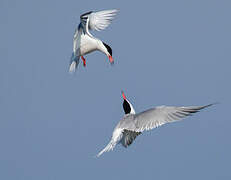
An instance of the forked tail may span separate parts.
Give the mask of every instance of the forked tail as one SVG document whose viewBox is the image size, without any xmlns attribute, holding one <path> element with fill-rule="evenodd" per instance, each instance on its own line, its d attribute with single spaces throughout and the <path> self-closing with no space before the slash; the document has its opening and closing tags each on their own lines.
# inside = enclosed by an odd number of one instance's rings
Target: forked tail
<svg viewBox="0 0 231 180">
<path fill-rule="evenodd" d="M 101 151 L 97 154 L 97 157 L 101 156 L 104 152 L 109 152 L 107 151 L 113 150 L 116 144 L 112 139 L 107 146 Z"/>
<path fill-rule="evenodd" d="M 74 55 L 74 53 L 72 53 L 72 55 L 69 68 L 69 72 L 71 73 L 75 72 L 76 69 L 79 63 L 79 56 Z"/>
<path fill-rule="evenodd" d="M 113 134 L 111 140 L 107 146 L 101 151 L 98 153 L 97 157 L 98 157 L 104 153 L 105 152 L 109 152 L 107 151 L 113 150 L 117 143 L 120 142 L 120 141 L 123 136 L 123 129 L 117 128 L 115 128 L 115 131 L 114 129 Z"/>
</svg>

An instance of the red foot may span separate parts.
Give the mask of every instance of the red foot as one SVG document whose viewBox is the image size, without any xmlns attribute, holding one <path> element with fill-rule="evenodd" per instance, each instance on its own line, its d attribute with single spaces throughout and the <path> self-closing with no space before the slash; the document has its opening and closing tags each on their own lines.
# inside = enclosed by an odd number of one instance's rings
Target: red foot
<svg viewBox="0 0 231 180">
<path fill-rule="evenodd" d="M 83 62 L 83 66 L 86 67 L 86 61 L 84 57 L 82 55 L 81 58 Z"/>
</svg>

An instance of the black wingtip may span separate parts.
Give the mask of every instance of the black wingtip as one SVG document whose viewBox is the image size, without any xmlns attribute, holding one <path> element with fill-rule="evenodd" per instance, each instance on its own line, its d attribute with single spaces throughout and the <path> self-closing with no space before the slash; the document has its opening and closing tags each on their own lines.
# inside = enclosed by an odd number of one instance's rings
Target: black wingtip
<svg viewBox="0 0 231 180">
<path fill-rule="evenodd" d="M 218 102 L 214 102 L 216 103 L 212 103 L 204 106 L 203 105 L 201 109 L 203 109 L 217 104 L 221 104 Z"/>
<path fill-rule="evenodd" d="M 218 103 L 212 103 L 207 105 L 201 106 L 195 106 L 188 109 L 183 109 L 182 111 L 186 113 L 188 113 L 187 116 L 191 116 L 191 115 L 200 111 L 201 110 L 216 104 Z"/>
</svg>

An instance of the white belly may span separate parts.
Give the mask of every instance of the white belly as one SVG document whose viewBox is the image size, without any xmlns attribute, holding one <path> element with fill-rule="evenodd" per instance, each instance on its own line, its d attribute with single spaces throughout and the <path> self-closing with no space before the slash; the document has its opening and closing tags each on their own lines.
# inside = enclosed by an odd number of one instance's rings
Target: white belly
<svg viewBox="0 0 231 180">
<path fill-rule="evenodd" d="M 98 43 L 99 42 L 95 39 L 90 37 L 91 36 L 86 35 L 82 35 L 80 39 L 80 43 L 79 41 L 80 45 L 79 47 L 80 49 L 80 55 L 84 55 L 94 51 L 98 49 L 97 47 Z"/>
</svg>

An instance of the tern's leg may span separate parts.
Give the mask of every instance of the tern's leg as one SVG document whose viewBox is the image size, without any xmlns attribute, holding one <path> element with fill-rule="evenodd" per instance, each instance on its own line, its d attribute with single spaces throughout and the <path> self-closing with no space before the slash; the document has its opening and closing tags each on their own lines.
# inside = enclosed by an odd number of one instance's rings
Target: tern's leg
<svg viewBox="0 0 231 180">
<path fill-rule="evenodd" d="M 82 55 L 81 58 L 83 62 L 83 66 L 85 67 L 86 65 L 86 61 L 84 57 Z"/>
</svg>

